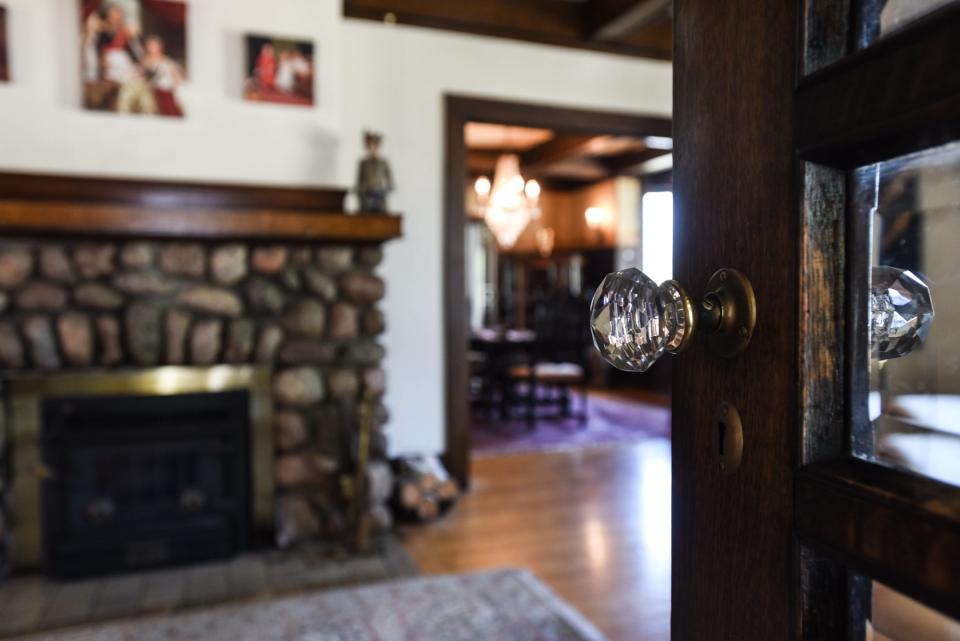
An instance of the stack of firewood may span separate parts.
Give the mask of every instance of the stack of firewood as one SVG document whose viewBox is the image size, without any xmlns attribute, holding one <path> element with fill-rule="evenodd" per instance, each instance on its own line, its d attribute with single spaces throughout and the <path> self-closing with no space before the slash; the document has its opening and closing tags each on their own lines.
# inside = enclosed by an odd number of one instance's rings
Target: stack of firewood
<svg viewBox="0 0 960 641">
<path fill-rule="evenodd" d="M 436 456 L 422 456 L 399 458 L 394 461 L 395 484 L 392 504 L 397 515 L 401 520 L 425 522 L 432 520 L 445 511 L 456 501 L 460 493 L 459 485 L 448 473 Z"/>
</svg>

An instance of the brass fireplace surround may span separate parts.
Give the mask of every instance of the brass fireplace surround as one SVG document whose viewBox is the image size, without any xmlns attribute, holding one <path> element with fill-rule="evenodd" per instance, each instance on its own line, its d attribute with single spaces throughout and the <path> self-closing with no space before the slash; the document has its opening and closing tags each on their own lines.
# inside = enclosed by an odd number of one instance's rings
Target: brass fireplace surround
<svg viewBox="0 0 960 641">
<path fill-rule="evenodd" d="M 12 487 L 15 514 L 13 563 L 18 568 L 39 566 L 42 560 L 41 482 L 51 472 L 41 464 L 40 437 L 40 400 L 49 395 L 169 395 L 242 390 L 249 391 L 250 404 L 252 484 L 251 488 L 253 525 L 256 530 L 272 531 L 274 527 L 273 448 L 271 422 L 271 371 L 264 367 L 219 365 L 207 368 L 168 366 L 151 369 L 75 374 L 56 374 L 18 378 L 9 382 L 8 422 L 13 456 L 14 477 Z"/>
</svg>

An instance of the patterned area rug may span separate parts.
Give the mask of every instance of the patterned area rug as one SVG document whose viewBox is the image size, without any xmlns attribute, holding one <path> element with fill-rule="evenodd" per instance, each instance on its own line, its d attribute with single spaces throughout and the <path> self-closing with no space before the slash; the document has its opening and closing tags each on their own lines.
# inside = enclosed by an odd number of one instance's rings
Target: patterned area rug
<svg viewBox="0 0 960 641">
<path fill-rule="evenodd" d="M 591 394 L 588 399 L 586 424 L 582 424 L 576 419 L 538 419 L 535 431 L 529 431 L 526 421 L 519 417 L 502 422 L 476 416 L 472 420 L 472 453 L 478 456 L 537 451 L 550 451 L 594 446 L 632 443 L 649 438 L 669 438 L 671 431 L 670 408 L 627 398 L 610 397 Z M 580 412 L 581 396 L 577 392 L 573 396 L 575 416 Z"/>
<path fill-rule="evenodd" d="M 33 641 L 459 641 L 604 641 L 604 637 L 578 613 L 527 572 L 518 570 L 501 571 L 411 579 L 352 589 L 316 593 L 290 598 L 228 606 L 182 614 L 161 616 L 21 638 Z"/>
</svg>

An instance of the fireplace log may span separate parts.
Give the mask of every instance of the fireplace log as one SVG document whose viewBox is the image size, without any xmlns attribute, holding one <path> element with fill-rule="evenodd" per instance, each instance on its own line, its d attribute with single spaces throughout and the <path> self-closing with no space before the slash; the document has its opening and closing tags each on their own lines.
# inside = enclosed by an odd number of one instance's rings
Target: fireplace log
<svg viewBox="0 0 960 641">
<path fill-rule="evenodd" d="M 419 488 L 415 482 L 404 480 L 397 484 L 397 502 L 400 507 L 410 510 L 415 509 L 419 504 L 423 496 Z"/>
<path fill-rule="evenodd" d="M 460 493 L 458 484 L 447 472 L 436 456 L 425 456 L 399 459 L 394 461 L 394 468 L 397 480 L 393 503 L 398 518 L 413 521 L 426 521 L 434 518 L 454 504 Z"/>
<path fill-rule="evenodd" d="M 422 521 L 428 521 L 434 519 L 439 514 L 440 510 L 438 501 L 432 496 L 426 496 L 421 501 L 416 510 L 417 517 Z"/>
<path fill-rule="evenodd" d="M 398 475 L 415 481 L 423 493 L 438 493 L 441 486 L 452 480 L 437 456 L 423 456 L 402 459 L 398 460 Z M 449 494 L 451 489 L 449 483 L 443 493 Z"/>
<path fill-rule="evenodd" d="M 459 487 L 456 481 L 451 478 L 442 481 L 438 487 L 436 494 L 442 503 L 453 503 L 459 496 Z"/>
<path fill-rule="evenodd" d="M 436 475 L 427 461 L 426 457 L 422 458 L 417 457 L 413 458 L 400 459 L 398 462 L 398 476 L 403 479 L 415 484 L 420 491 L 425 494 L 433 493 L 439 484 L 439 479 Z"/>
<path fill-rule="evenodd" d="M 455 500 L 459 494 L 459 487 L 455 480 L 451 477 L 437 457 L 431 456 L 411 459 L 407 462 L 412 473 L 418 481 L 420 489 L 427 494 L 434 494 L 441 502 L 449 502 Z"/>
</svg>

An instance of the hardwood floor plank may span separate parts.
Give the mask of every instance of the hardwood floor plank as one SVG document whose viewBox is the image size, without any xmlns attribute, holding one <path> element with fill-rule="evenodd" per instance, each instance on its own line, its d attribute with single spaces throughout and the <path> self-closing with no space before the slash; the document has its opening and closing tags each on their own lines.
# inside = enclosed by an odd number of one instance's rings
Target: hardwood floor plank
<svg viewBox="0 0 960 641">
<path fill-rule="evenodd" d="M 526 567 L 591 620 L 612 641 L 667 641 L 670 637 L 671 462 L 669 441 L 658 439 L 625 446 L 480 458 L 473 461 L 473 489 L 450 514 L 432 525 L 404 527 L 403 544 L 424 574 L 476 571 L 504 567 Z"/>
</svg>

